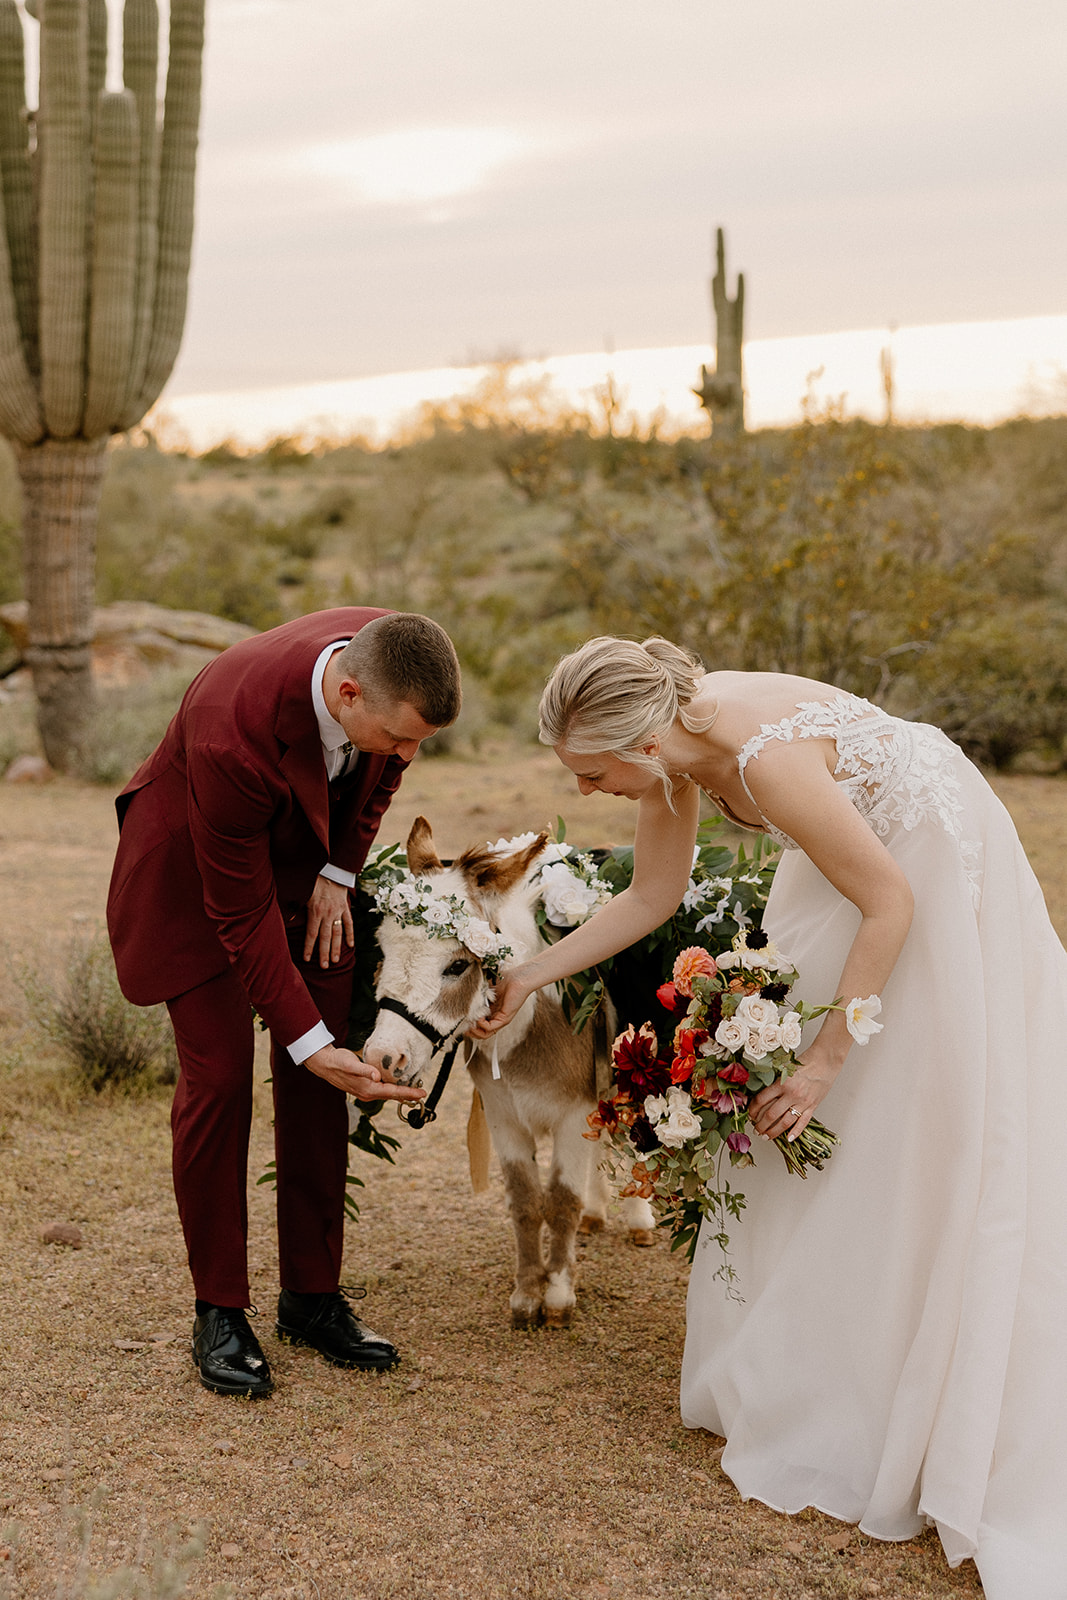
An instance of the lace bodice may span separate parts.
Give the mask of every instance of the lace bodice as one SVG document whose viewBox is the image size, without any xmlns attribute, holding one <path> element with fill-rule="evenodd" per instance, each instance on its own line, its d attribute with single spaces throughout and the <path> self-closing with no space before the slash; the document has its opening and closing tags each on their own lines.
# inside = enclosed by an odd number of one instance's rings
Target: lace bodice
<svg viewBox="0 0 1067 1600">
<path fill-rule="evenodd" d="M 859 813 L 882 838 L 896 822 L 909 831 L 925 820 L 934 820 L 957 841 L 975 896 L 979 888 L 979 845 L 964 838 L 959 781 L 953 768 L 962 755 L 938 728 L 892 717 L 865 699 L 842 692 L 829 701 L 798 702 L 795 713 L 776 723 L 766 723 L 738 752 L 738 772 L 746 794 L 761 822 L 762 829 L 787 850 L 799 848 L 794 841 L 763 814 L 746 780 L 746 769 L 771 741 L 832 737 L 837 753 L 834 775 Z M 735 822 L 741 820 L 723 807 Z"/>
</svg>

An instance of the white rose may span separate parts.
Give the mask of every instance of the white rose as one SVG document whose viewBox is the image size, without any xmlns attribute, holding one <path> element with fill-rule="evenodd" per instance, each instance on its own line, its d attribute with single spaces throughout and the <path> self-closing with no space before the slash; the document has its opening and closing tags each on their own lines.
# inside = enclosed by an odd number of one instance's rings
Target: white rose
<svg viewBox="0 0 1067 1600">
<path fill-rule="evenodd" d="M 584 921 L 600 902 L 599 889 L 591 887 L 576 876 L 563 862 L 548 865 L 541 873 L 541 895 L 548 920 L 556 926 L 573 927 Z"/>
<path fill-rule="evenodd" d="M 669 1110 L 667 1098 L 661 1096 L 649 1095 L 644 1102 L 644 1112 L 649 1122 L 654 1125 L 661 1119 L 667 1117 Z"/>
<path fill-rule="evenodd" d="M 498 936 L 486 921 L 478 918 L 468 918 L 459 937 L 467 949 L 479 959 L 495 952 L 499 946 Z"/>
<path fill-rule="evenodd" d="M 745 996 L 738 1005 L 735 1015 L 752 1029 L 758 1030 L 778 1021 L 778 1010 L 776 1004 L 771 1000 L 757 994 Z"/>
<path fill-rule="evenodd" d="M 691 1110 L 676 1107 L 672 1110 L 668 1119 L 656 1125 L 655 1132 L 660 1144 L 669 1148 L 678 1148 L 701 1133 L 702 1129 L 700 1119 Z"/>
<path fill-rule="evenodd" d="M 744 1047 L 744 1054 L 747 1059 L 754 1061 L 758 1061 L 764 1058 L 767 1052 L 763 1044 L 762 1030 L 752 1029 L 748 1032 Z"/>
<path fill-rule="evenodd" d="M 802 1023 L 799 1015 L 795 1010 L 785 1014 L 781 1019 L 780 1025 L 782 1046 L 788 1051 L 796 1051 L 800 1046 L 802 1034 Z"/>
<path fill-rule="evenodd" d="M 737 965 L 741 958 L 737 952 L 733 951 L 727 951 L 715 957 L 717 966 L 720 971 L 727 970 Z"/>
<path fill-rule="evenodd" d="M 404 881 L 394 886 L 389 896 L 389 908 L 394 911 L 410 911 L 419 905 L 421 898 L 420 892 L 415 884 L 409 881 Z"/>
<path fill-rule="evenodd" d="M 428 902 L 423 909 L 423 916 L 427 925 L 431 927 L 443 927 L 449 924 L 453 919 L 453 909 L 444 901 L 437 898 Z"/>
<path fill-rule="evenodd" d="M 748 1037 L 748 1029 L 734 1018 L 724 1018 L 719 1024 L 715 1032 L 715 1041 L 728 1052 L 734 1052 L 744 1047 Z"/>
<path fill-rule="evenodd" d="M 573 847 L 565 842 L 549 841 L 546 845 L 541 859 L 545 866 L 563 861 L 573 853 Z M 528 842 L 532 842 L 534 835 L 530 834 Z"/>
<path fill-rule="evenodd" d="M 764 1054 L 768 1054 L 782 1047 L 782 1031 L 779 1023 L 768 1023 L 758 1030 L 760 1041 Z"/>
</svg>

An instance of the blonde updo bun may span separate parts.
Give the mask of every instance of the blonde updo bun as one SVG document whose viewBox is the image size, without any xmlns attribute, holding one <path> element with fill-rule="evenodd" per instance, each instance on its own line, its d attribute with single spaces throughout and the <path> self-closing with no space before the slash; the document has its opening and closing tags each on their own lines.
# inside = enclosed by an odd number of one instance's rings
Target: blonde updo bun
<svg viewBox="0 0 1067 1600">
<path fill-rule="evenodd" d="M 718 708 L 706 719 L 693 719 L 685 712 L 705 671 L 699 660 L 664 638 L 652 637 L 640 643 L 603 635 L 590 641 L 558 662 L 543 692 L 539 708 L 539 741 L 552 747 L 565 746 L 571 754 L 610 753 L 647 770 L 662 780 L 669 798 L 671 780 L 660 759 L 645 754 L 643 745 L 663 738 L 678 719 L 690 732 L 703 732 L 712 725 Z"/>
</svg>

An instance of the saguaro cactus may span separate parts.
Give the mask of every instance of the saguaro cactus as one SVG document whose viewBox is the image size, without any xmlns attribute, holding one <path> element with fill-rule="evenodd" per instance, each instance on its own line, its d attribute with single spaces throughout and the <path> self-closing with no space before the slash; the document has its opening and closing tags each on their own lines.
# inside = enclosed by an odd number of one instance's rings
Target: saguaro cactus
<svg viewBox="0 0 1067 1600">
<path fill-rule="evenodd" d="M 744 276 L 738 273 L 736 297 L 731 301 L 727 294 L 723 229 L 716 230 L 716 271 L 712 281 L 712 299 L 716 330 L 716 366 L 713 372 L 703 365 L 701 369 L 701 387 L 694 391 L 711 418 L 713 434 L 732 436 L 744 431 L 744 396 L 742 362 L 744 292 Z"/>
<path fill-rule="evenodd" d="M 39 106 L 35 114 L 26 110 L 23 24 L 15 0 L 0 0 L 0 430 L 13 444 L 24 495 L 24 563 L 29 614 L 28 664 L 32 668 L 42 742 L 51 765 L 65 771 L 76 768 L 92 702 L 91 645 L 97 515 L 108 437 L 137 423 L 158 397 L 174 365 L 184 324 L 191 245 L 205 0 L 171 0 L 165 102 L 161 118 L 158 97 L 160 25 L 156 0 L 126 0 L 123 15 L 123 90 L 106 91 L 107 0 L 26 0 L 26 11 L 40 22 Z"/>
</svg>

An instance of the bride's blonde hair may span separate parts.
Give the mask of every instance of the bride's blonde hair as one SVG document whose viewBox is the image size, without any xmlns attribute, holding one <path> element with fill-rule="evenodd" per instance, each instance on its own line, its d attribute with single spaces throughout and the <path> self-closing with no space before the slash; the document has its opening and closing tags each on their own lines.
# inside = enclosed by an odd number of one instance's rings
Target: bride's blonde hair
<svg viewBox="0 0 1067 1600">
<path fill-rule="evenodd" d="M 558 662 L 543 692 L 539 709 L 539 741 L 553 747 L 564 745 L 571 754 L 610 753 L 649 772 L 663 783 L 666 796 L 671 803 L 672 778 L 658 757 L 646 754 L 642 746 L 667 734 L 677 719 L 689 732 L 700 733 L 710 728 L 718 713 L 717 705 L 707 717 L 697 718 L 686 712 L 704 670 L 699 660 L 660 636 L 639 643 L 606 636 L 593 639 Z"/>
</svg>

